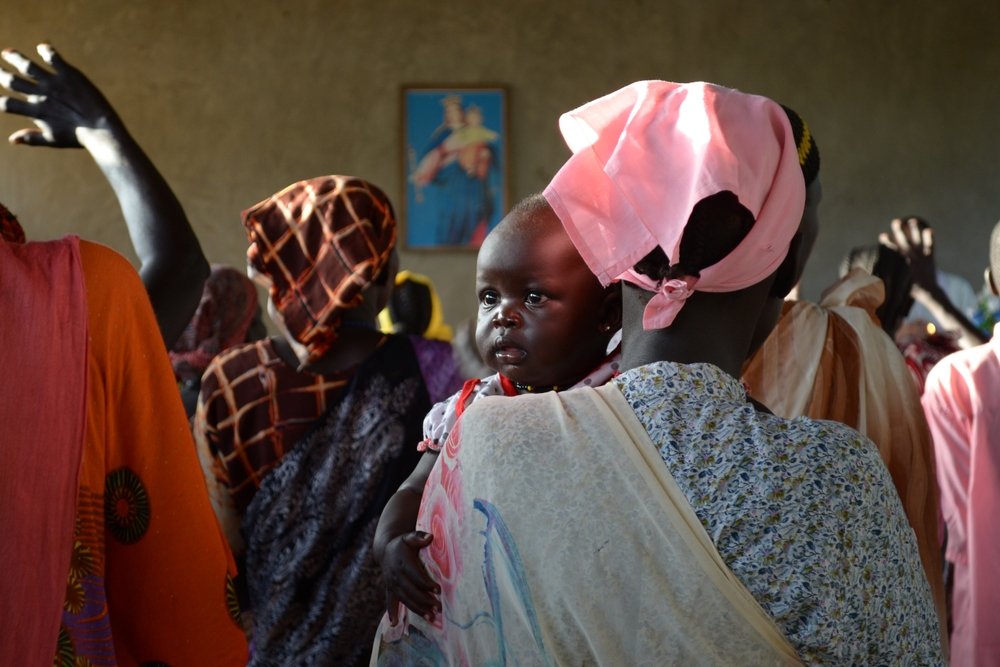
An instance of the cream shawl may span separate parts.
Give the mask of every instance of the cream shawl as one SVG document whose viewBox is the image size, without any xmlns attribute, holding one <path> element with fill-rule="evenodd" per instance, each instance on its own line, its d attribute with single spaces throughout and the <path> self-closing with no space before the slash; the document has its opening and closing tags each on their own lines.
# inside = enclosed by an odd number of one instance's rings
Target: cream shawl
<svg viewBox="0 0 1000 667">
<path fill-rule="evenodd" d="M 417 528 L 434 534 L 434 542 L 422 553 L 429 572 L 442 586 L 443 613 L 433 625 L 404 610 L 400 624 L 392 628 L 384 618 L 375 641 L 372 664 L 661 665 L 665 664 L 772 665 L 799 664 L 795 650 L 723 561 L 647 435 L 616 386 L 516 398 L 484 398 L 472 405 L 445 445 L 425 489 Z"/>
</svg>

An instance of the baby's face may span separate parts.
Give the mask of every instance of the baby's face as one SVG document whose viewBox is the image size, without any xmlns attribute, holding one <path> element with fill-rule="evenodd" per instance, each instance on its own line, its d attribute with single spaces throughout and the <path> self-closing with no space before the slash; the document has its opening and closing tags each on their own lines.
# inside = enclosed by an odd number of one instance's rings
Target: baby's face
<svg viewBox="0 0 1000 667">
<path fill-rule="evenodd" d="M 477 345 L 486 364 L 516 382 L 529 385 L 566 387 L 578 382 L 598 365 L 604 356 L 609 333 L 601 320 L 604 291 L 556 221 L 556 232 L 523 234 L 507 233 L 488 237 L 481 248 L 477 264 L 477 290 L 479 305 L 476 337 Z"/>
</svg>

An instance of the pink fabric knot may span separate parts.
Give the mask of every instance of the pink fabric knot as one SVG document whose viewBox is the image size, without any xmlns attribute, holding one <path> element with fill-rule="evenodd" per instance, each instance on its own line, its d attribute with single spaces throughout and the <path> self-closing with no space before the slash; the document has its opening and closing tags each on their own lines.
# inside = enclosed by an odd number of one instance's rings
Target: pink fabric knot
<svg viewBox="0 0 1000 667">
<path fill-rule="evenodd" d="M 657 291 L 669 300 L 680 301 L 687 299 L 694 291 L 693 287 L 698 279 L 690 276 L 682 279 L 673 279 L 662 281 Z"/>
<path fill-rule="evenodd" d="M 679 279 L 661 280 L 655 287 L 655 294 L 645 308 L 643 318 L 643 327 L 647 330 L 666 328 L 670 326 L 688 298 L 694 293 L 694 286 L 698 283 L 698 278 L 693 276 L 686 276 Z"/>
<path fill-rule="evenodd" d="M 655 281 L 650 277 L 638 272 L 633 269 L 629 269 L 618 278 L 655 293 L 646 306 L 643 317 L 643 327 L 647 330 L 657 329 L 669 327 L 678 313 L 695 290 L 696 285 L 699 281 L 699 277 L 693 276 Z"/>
</svg>

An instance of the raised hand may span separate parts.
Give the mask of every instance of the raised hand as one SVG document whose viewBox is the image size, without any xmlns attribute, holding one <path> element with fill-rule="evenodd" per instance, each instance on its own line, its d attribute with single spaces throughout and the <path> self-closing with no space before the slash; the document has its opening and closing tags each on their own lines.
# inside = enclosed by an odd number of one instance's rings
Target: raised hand
<svg viewBox="0 0 1000 667">
<path fill-rule="evenodd" d="M 107 99 L 85 75 L 61 58 L 51 45 L 41 44 L 36 48 L 45 66 L 10 48 L 0 52 L 0 56 L 15 72 L 0 68 L 0 86 L 17 95 L 0 97 L 0 111 L 31 118 L 36 127 L 19 130 L 9 137 L 13 144 L 56 147 L 83 147 L 89 152 L 113 188 L 124 216 L 130 238 L 141 263 L 139 272 L 148 293 L 166 346 L 171 348 L 192 317 L 199 302 L 209 266 L 180 203 L 160 173 L 132 137 Z"/>
<path fill-rule="evenodd" d="M 945 330 L 957 332 L 959 345 L 964 348 L 981 344 L 987 340 L 986 335 L 977 327 L 954 305 L 945 291 L 938 282 L 937 273 L 934 257 L 934 231 L 927 222 L 917 217 L 892 219 L 890 231 L 879 235 L 879 242 L 897 251 L 904 256 L 909 265 L 913 282 L 911 294 L 915 300 L 923 304 Z"/>
<path fill-rule="evenodd" d="M 0 96 L 0 111 L 30 117 L 37 127 L 19 130 L 9 137 L 10 143 L 59 147 L 83 147 L 95 132 L 121 132 L 124 128 L 113 108 L 101 92 L 78 70 L 64 61 L 51 45 L 41 44 L 37 49 L 39 56 L 51 69 L 47 69 L 14 49 L 4 49 L 0 56 L 17 74 L 0 69 L 0 86 L 24 97 Z"/>
<path fill-rule="evenodd" d="M 891 221 L 889 232 L 880 234 L 879 242 L 895 250 L 905 257 L 910 267 L 914 285 L 927 290 L 931 290 L 937 287 L 938 283 L 934 258 L 934 231 L 927 222 L 917 217 L 897 218 Z"/>
</svg>

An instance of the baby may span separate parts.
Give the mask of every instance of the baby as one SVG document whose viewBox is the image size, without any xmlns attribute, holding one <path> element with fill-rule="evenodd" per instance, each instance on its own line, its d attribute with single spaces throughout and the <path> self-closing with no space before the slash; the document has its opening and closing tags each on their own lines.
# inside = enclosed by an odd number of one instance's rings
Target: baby
<svg viewBox="0 0 1000 667">
<path fill-rule="evenodd" d="M 399 602 L 430 620 L 439 609 L 439 588 L 419 560 L 419 550 L 429 545 L 434 536 L 414 530 L 424 488 L 439 451 L 463 411 L 477 398 L 492 395 L 514 396 L 524 393 L 561 390 L 579 386 L 598 386 L 610 379 L 617 369 L 618 351 L 608 355 L 608 346 L 622 319 L 619 287 L 603 288 L 579 255 L 553 211 L 540 194 L 520 201 L 486 238 L 478 254 L 476 284 L 479 303 L 476 339 L 482 359 L 498 373 L 481 380 L 469 380 L 460 392 L 433 407 L 424 422 L 424 439 L 418 448 L 425 453 L 415 470 L 387 504 L 375 533 L 375 557 L 380 562 L 387 590 L 387 609 L 395 625 Z"/>
</svg>

